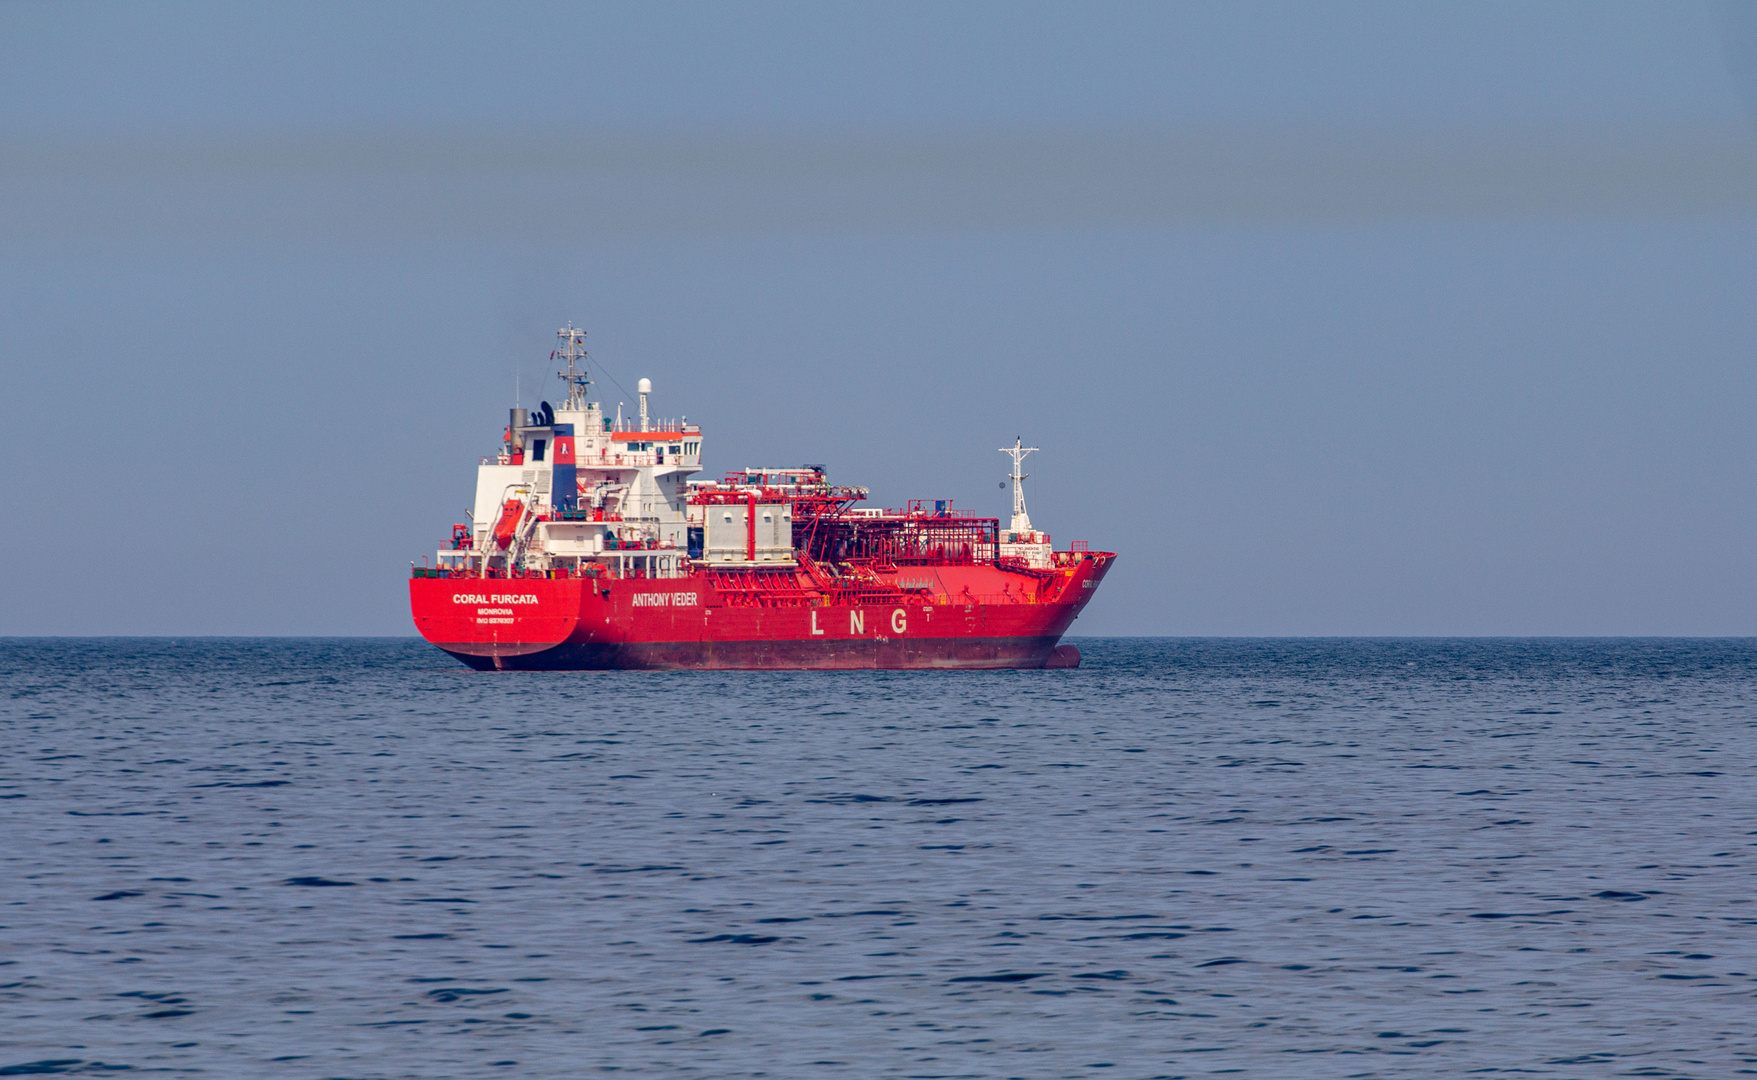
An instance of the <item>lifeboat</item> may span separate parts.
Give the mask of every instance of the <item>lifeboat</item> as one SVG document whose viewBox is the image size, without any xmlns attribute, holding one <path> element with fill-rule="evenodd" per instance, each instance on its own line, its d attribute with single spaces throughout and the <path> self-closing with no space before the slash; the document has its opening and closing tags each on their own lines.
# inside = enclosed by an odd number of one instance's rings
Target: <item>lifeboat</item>
<svg viewBox="0 0 1757 1080">
<path fill-rule="evenodd" d="M 502 513 L 493 530 L 493 538 L 498 547 L 503 550 L 509 546 L 524 508 L 523 500 L 511 499 L 504 504 Z"/>
</svg>

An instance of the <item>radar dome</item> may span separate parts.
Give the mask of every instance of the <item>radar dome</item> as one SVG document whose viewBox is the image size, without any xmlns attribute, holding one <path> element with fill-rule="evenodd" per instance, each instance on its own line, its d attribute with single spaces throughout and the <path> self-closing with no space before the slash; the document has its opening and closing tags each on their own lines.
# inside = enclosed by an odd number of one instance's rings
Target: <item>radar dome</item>
<svg viewBox="0 0 1757 1080">
<path fill-rule="evenodd" d="M 643 394 L 648 394 L 652 392 L 652 387 L 651 380 L 647 378 L 641 378 L 637 384 L 637 392 Z"/>
</svg>

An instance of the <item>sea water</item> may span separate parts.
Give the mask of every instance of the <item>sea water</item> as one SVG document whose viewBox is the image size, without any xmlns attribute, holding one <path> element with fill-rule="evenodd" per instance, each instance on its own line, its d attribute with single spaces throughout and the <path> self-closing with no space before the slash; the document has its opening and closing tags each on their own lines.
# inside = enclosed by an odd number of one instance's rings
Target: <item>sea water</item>
<svg viewBox="0 0 1757 1080">
<path fill-rule="evenodd" d="M 0 1074 L 244 1077 L 1137 1077 L 1732 1076 L 1757 1070 L 1757 783 L 1757 642 L 1746 640 L 1082 640 L 1079 670 L 972 673 L 474 673 L 411 640 L 8 640 L 0 654 Z"/>
</svg>

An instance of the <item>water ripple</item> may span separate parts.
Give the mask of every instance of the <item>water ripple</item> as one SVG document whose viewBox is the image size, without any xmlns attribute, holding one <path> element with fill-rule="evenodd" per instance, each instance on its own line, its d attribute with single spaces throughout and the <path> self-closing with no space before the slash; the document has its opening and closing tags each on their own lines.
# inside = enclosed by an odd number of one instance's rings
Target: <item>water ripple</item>
<svg viewBox="0 0 1757 1080">
<path fill-rule="evenodd" d="M 1757 644 L 1749 641 L 1083 640 L 1079 670 L 985 673 L 466 673 L 417 641 L 114 640 L 0 641 L 0 1076 L 150 1072 L 164 1076 L 571 1077 L 612 1070 L 663 1076 L 1177 1076 L 1426 1077 L 1457 1074 L 1731 1076 L 1755 1070 Z"/>
</svg>

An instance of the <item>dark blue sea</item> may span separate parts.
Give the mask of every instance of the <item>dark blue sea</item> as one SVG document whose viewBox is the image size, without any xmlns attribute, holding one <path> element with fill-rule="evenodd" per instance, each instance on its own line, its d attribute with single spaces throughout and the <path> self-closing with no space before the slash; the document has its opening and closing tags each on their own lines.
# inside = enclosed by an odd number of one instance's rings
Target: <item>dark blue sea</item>
<svg viewBox="0 0 1757 1080">
<path fill-rule="evenodd" d="M 1757 1072 L 1757 642 L 1749 640 L 1293 640 L 1083 639 L 1079 670 L 981 673 L 471 673 L 418 641 L 387 639 L 0 640 L 0 1074 L 246 1078 L 716 1077 L 1729 1077 Z"/>
</svg>

